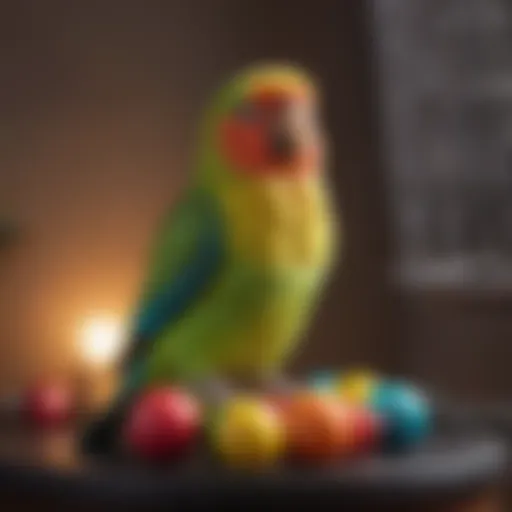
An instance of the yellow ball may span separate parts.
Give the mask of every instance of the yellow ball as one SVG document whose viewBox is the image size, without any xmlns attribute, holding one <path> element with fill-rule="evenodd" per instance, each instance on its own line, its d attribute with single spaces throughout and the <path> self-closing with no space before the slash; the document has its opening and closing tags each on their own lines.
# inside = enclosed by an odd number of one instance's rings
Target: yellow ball
<svg viewBox="0 0 512 512">
<path fill-rule="evenodd" d="M 285 429 L 282 419 L 268 403 L 252 398 L 233 398 L 222 408 L 213 432 L 213 440 L 214 446 L 221 458 L 230 466 L 241 469 L 256 469 L 271 466 L 278 460 L 284 449 L 285 443 Z"/>
<path fill-rule="evenodd" d="M 337 392 L 342 399 L 348 403 L 356 405 L 364 405 L 369 403 L 373 392 L 378 382 L 377 376 L 369 371 L 364 370 L 360 371 L 352 371 L 342 376 L 337 386 Z"/>
</svg>

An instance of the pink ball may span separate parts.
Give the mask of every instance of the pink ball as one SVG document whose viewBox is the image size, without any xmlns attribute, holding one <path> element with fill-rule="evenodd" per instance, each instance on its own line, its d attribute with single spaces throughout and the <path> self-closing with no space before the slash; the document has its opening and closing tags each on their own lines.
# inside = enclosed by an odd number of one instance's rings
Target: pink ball
<svg viewBox="0 0 512 512">
<path fill-rule="evenodd" d="M 125 424 L 123 434 L 124 441 L 129 451 L 142 458 L 154 460 L 167 459 L 181 456 L 188 452 L 196 439 L 200 428 L 201 420 L 201 409 L 195 398 L 186 392 L 177 388 L 158 388 L 143 393 L 132 406 Z"/>
<path fill-rule="evenodd" d="M 71 417 L 74 404 L 74 399 L 73 394 L 69 388 L 62 383 L 52 382 L 42 382 L 32 386 L 26 393 L 23 406 L 26 416 L 31 423 L 41 427 L 53 427 L 58 426 L 68 421 Z"/>
</svg>

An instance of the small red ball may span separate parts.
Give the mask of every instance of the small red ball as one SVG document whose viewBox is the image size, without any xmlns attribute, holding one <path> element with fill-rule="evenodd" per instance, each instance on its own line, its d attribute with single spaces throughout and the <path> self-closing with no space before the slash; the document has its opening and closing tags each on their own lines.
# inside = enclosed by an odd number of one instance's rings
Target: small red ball
<svg viewBox="0 0 512 512">
<path fill-rule="evenodd" d="M 137 399 L 130 412 L 124 427 L 123 436 L 125 443 L 130 451 L 141 458 L 155 460 L 168 459 L 184 455 L 191 447 L 196 438 L 199 431 L 201 420 L 201 413 L 199 404 L 194 397 L 182 390 L 175 388 L 158 388 L 146 392 Z"/>
<path fill-rule="evenodd" d="M 29 389 L 24 398 L 24 402 L 23 406 L 25 414 L 29 421 L 35 425 L 42 427 L 53 427 L 61 425 L 69 420 L 72 414 L 74 403 L 73 394 L 67 386 L 61 383 L 51 382 L 37 383 Z"/>
<path fill-rule="evenodd" d="M 379 416 L 372 411 L 363 407 L 357 407 L 352 410 L 354 426 L 354 447 L 356 453 L 368 453 L 376 449 L 377 449 L 382 431 L 382 422 Z"/>
</svg>

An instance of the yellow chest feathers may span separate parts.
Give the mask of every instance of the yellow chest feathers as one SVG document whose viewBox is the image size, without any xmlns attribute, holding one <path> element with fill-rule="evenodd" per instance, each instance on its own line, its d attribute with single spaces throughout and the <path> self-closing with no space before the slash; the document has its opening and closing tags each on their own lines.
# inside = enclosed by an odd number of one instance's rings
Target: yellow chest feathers
<svg viewBox="0 0 512 512">
<path fill-rule="evenodd" d="M 262 180 L 262 183 L 253 183 L 232 185 L 224 191 L 221 203 L 225 209 L 229 243 L 234 254 L 244 259 L 262 264 L 304 266 L 322 266 L 329 263 L 332 256 L 334 235 L 333 215 L 328 195 L 323 183 L 316 180 Z"/>
</svg>

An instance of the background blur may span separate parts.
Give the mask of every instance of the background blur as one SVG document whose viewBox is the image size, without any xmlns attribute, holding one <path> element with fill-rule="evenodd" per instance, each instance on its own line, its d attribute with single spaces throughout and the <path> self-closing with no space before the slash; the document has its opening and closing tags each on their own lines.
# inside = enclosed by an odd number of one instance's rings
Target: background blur
<svg viewBox="0 0 512 512">
<path fill-rule="evenodd" d="M 9 389 L 45 373 L 68 372 L 76 365 L 76 332 L 85 317 L 101 310 L 124 319 L 129 313 L 142 275 L 144 258 L 156 219 L 178 193 L 187 176 L 197 120 L 213 89 L 240 67 L 261 59 L 290 59 L 306 66 L 321 79 L 325 96 L 325 113 L 334 147 L 333 186 L 346 223 L 346 251 L 296 367 L 367 364 L 378 369 L 412 375 L 442 389 L 470 397 L 506 397 L 512 383 L 510 365 L 512 324 L 508 264 L 512 245 L 512 214 L 507 203 L 511 189 L 512 10 L 505 0 L 382 0 L 374 3 L 317 0 L 312 8 L 301 8 L 293 2 L 220 0 L 154 1 L 20 1 L 3 2 L 0 20 L 1 83 L 0 97 L 0 214 L 13 219 L 20 227 L 20 238 L 0 255 L 0 388 Z"/>
</svg>

